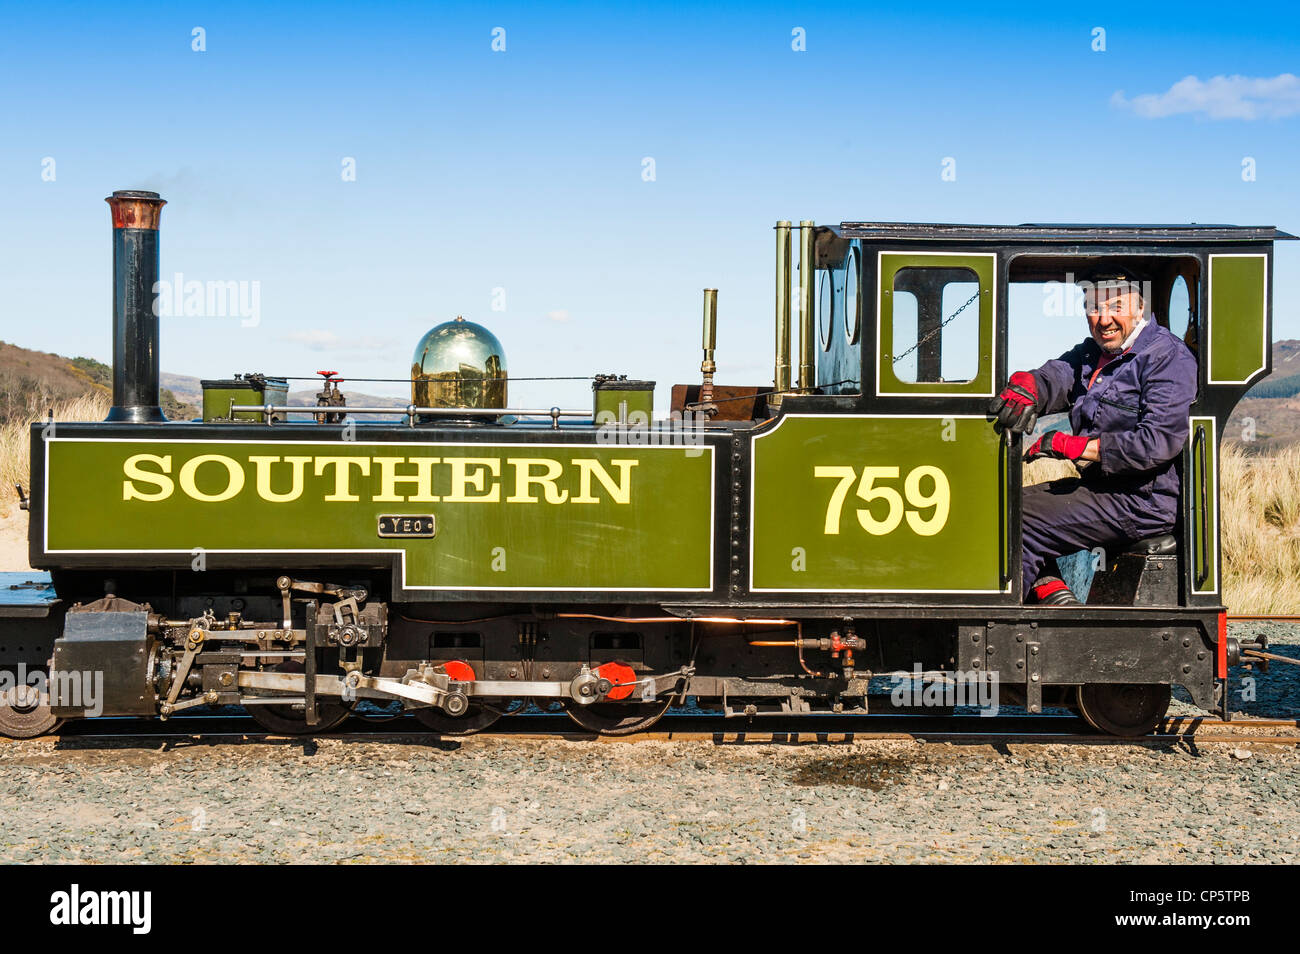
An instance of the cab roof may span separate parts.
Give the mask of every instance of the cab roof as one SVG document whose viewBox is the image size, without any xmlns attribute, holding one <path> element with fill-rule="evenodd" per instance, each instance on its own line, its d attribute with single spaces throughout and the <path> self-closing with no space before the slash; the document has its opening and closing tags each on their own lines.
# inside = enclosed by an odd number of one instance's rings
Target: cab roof
<svg viewBox="0 0 1300 954">
<path fill-rule="evenodd" d="M 1219 224 L 1123 224 L 1029 223 L 1017 225 L 992 225 L 879 222 L 844 222 L 831 229 L 844 239 L 1020 243 L 1110 244 L 1117 243 L 1198 245 L 1229 242 L 1255 243 L 1294 239 L 1297 237 L 1271 226 L 1238 226 Z"/>
</svg>

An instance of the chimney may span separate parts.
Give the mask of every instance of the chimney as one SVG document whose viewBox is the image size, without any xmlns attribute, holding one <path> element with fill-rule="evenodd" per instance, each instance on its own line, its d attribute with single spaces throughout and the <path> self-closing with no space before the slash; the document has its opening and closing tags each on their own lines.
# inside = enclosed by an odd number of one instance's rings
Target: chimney
<svg viewBox="0 0 1300 954">
<path fill-rule="evenodd" d="M 166 419 L 159 405 L 159 323 L 153 307 L 159 272 L 159 224 L 162 206 L 166 204 L 154 191 L 115 191 L 106 201 L 111 207 L 113 231 L 113 405 L 106 420 L 110 422 L 160 422 Z"/>
</svg>

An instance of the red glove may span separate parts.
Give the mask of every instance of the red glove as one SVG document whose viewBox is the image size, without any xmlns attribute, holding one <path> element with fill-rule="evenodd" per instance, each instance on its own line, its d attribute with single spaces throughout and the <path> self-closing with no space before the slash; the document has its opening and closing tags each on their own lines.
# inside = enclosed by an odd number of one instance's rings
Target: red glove
<svg viewBox="0 0 1300 954">
<path fill-rule="evenodd" d="M 1031 373 L 1017 372 L 1012 374 L 1006 387 L 990 404 L 988 413 L 995 416 L 994 427 L 1000 433 L 1005 429 L 1009 429 L 1014 433 L 1026 433 L 1032 431 L 1038 416 L 1038 395 L 1036 381 Z"/>
<path fill-rule="evenodd" d="M 1085 435 L 1071 435 L 1058 430 L 1042 436 L 1031 445 L 1024 455 L 1026 461 L 1044 457 L 1061 458 L 1076 461 L 1082 456 L 1090 439 Z"/>
</svg>

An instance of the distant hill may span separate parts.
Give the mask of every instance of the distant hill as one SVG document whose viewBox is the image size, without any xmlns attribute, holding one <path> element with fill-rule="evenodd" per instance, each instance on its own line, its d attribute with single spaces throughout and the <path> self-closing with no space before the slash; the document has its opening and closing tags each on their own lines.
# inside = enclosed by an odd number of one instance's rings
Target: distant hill
<svg viewBox="0 0 1300 954">
<path fill-rule="evenodd" d="M 1255 383 L 1236 408 L 1222 437 L 1225 443 L 1239 445 L 1254 453 L 1271 453 L 1282 448 L 1300 443 L 1300 341 L 1291 339 L 1274 342 L 1272 349 L 1272 372 Z"/>
<path fill-rule="evenodd" d="M 0 424 L 12 421 L 28 421 L 44 416 L 48 408 L 94 393 L 111 394 L 112 368 L 92 358 L 70 357 L 28 349 L 0 340 Z M 173 420 L 189 420 L 201 416 L 202 399 L 201 378 L 164 372 L 160 376 L 160 402 L 167 417 Z M 410 402 L 408 398 L 384 397 L 351 391 L 345 382 L 343 389 L 350 405 L 402 408 Z M 290 391 L 288 402 L 292 406 L 314 407 L 319 387 L 301 381 L 304 386 Z"/>
<path fill-rule="evenodd" d="M 52 406 L 97 392 L 108 395 L 111 391 L 112 368 L 94 359 L 79 356 L 70 358 L 56 354 L 35 351 L 0 341 L 0 423 L 18 419 L 32 419 L 43 416 L 46 410 Z M 160 391 L 160 402 L 168 418 L 185 419 L 198 414 L 197 406 L 179 398 L 164 386 Z"/>
<path fill-rule="evenodd" d="M 6 420 L 19 415 L 27 415 L 30 408 L 48 405 L 78 397 L 101 386 L 83 369 L 76 366 L 68 359 L 58 355 L 28 350 L 5 342 L 0 342 L 0 419 Z"/>
</svg>

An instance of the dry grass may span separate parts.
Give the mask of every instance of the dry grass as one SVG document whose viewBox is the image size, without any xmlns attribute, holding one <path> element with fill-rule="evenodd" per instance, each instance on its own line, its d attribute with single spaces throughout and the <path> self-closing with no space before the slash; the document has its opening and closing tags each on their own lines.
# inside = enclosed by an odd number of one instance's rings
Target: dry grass
<svg viewBox="0 0 1300 954">
<path fill-rule="evenodd" d="M 12 413 L 0 426 L 0 515 L 16 508 L 15 484 L 21 484 L 25 490 L 29 490 L 30 442 L 30 423 L 44 419 L 51 406 L 44 395 L 29 399 L 25 412 Z M 55 422 L 86 421 L 99 421 L 107 415 L 111 402 L 109 395 L 103 391 L 96 391 L 77 397 L 57 402 L 52 405 Z"/>
<path fill-rule="evenodd" d="M 1221 494 L 1221 528 L 1223 548 L 1222 583 L 1225 602 L 1232 613 L 1293 615 L 1300 612 L 1300 446 L 1293 446 L 1267 456 L 1250 456 L 1236 446 L 1227 446 L 1220 452 L 1219 471 Z"/>
</svg>

